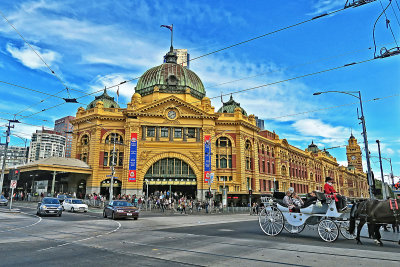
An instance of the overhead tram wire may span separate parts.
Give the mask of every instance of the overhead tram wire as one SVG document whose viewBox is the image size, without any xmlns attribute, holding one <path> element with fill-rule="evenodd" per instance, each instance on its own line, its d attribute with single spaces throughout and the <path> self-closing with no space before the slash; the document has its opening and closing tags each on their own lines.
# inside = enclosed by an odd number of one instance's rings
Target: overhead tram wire
<svg viewBox="0 0 400 267">
<path fill-rule="evenodd" d="M 387 16 L 386 11 L 387 7 L 385 10 L 381 1 L 381 0 L 379 0 L 381 7 L 385 16 L 387 28 L 388 26 L 390 30 L 393 38 L 395 42 L 397 47 L 398 47 L 397 41 L 391 26 L 390 21 Z M 388 6 L 391 6 L 392 2 L 392 0 L 390 0 Z M 393 6 L 392 7 L 393 9 Z"/>
<path fill-rule="evenodd" d="M 220 96 L 224 96 L 241 93 L 261 88 L 286 82 L 312 76 L 319 74 L 328 72 L 344 68 L 351 66 L 360 64 L 370 62 L 377 59 L 384 59 L 382 58 L 370 58 L 372 59 L 367 59 L 362 61 L 354 62 L 331 68 L 315 72 L 302 75 L 274 82 L 261 85 L 244 89 L 231 92 L 226 94 L 222 94 L 218 96 L 208 98 L 212 99 L 219 98 Z M 31 114 L 27 116 L 22 116 L 22 118 L 28 118 L 43 112 L 65 104 L 66 103 L 61 103 L 56 105 Z M 77 98 L 77 99 L 85 97 L 92 94 L 96 93 L 98 91 L 96 91 L 83 96 Z M 201 100 L 199 100 L 192 102 L 188 104 L 198 103 L 202 101 Z M 104 89 L 100 90 L 101 91 Z"/>
<path fill-rule="evenodd" d="M 228 46 L 203 55 L 198 57 L 193 58 L 185 62 L 187 62 L 192 61 L 201 58 L 232 48 L 261 38 L 274 34 L 281 31 L 286 30 L 317 19 L 330 15 L 337 13 L 350 7 L 352 6 L 348 6 L 341 9 L 340 9 L 322 14 L 301 22 L 288 26 L 279 29 L 259 36 Z M 107 87 L 104 88 L 82 96 L 75 99 L 78 99 L 91 95 L 95 94 L 104 90 L 105 89 L 111 89 L 132 81 L 139 79 L 141 76 L 137 77 L 129 80 L 123 81 L 117 84 Z M 60 104 L 47 108 L 46 108 L 39 112 L 34 113 L 28 116 L 23 117 L 25 118 L 30 117 L 37 114 L 59 106 L 66 103 L 60 103 Z M 356 6 L 353 7 L 355 7 L 362 6 L 360 5 Z M 368 3 L 364 3 L 366 4 L 370 3 L 369 1 Z"/>
<path fill-rule="evenodd" d="M 382 3 L 381 5 L 383 10 L 382 11 L 376 20 L 373 27 L 373 35 L 374 51 L 374 55 L 375 59 L 377 57 L 376 55 L 377 45 L 376 47 L 375 33 L 376 25 L 382 15 L 385 14 L 386 17 L 386 13 L 385 12 L 391 4 L 391 1 L 389 1 L 389 4 L 385 7 L 387 8 L 383 8 Z M 397 47 L 398 47 L 397 42 L 394 36 L 393 37 L 394 39 Z M 393 35 L 393 32 L 392 33 Z"/>
<path fill-rule="evenodd" d="M 355 8 L 364 5 L 377 1 L 375 0 L 371 0 L 367 2 L 361 2 L 357 4 L 352 5 L 348 5 L 343 8 L 321 14 L 314 17 L 294 24 L 287 26 L 281 28 L 243 41 L 230 45 L 196 57 L 189 59 L 181 63 L 186 63 L 205 57 L 239 46 L 248 43 L 274 34 L 292 28 L 299 26 L 306 23 L 311 22 L 316 20 L 345 10 L 351 7 Z M 135 80 L 137 80 L 142 77 L 140 76 L 124 81 L 106 88 L 104 89 L 110 89 L 126 83 L 129 83 Z M 100 90 L 96 92 L 100 92 Z"/>
<path fill-rule="evenodd" d="M 397 23 L 399 26 L 400 28 L 400 23 L 399 19 L 397 15 L 397 13 L 394 8 L 392 3 L 391 7 L 396 19 Z"/>
</svg>

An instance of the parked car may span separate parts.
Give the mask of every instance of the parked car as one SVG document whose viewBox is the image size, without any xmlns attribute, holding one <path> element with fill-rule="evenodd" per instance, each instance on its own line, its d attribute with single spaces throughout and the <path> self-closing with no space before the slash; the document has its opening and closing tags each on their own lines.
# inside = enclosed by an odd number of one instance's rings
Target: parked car
<svg viewBox="0 0 400 267">
<path fill-rule="evenodd" d="M 44 197 L 41 202 L 38 203 L 37 210 L 37 214 L 38 216 L 45 215 L 56 215 L 60 217 L 61 217 L 63 208 L 62 207 L 58 199 L 57 198 L 49 197 Z"/>
<path fill-rule="evenodd" d="M 68 195 L 62 194 L 63 195 L 58 195 L 57 198 L 61 204 L 63 203 L 65 199 L 72 198 L 72 197 Z"/>
<path fill-rule="evenodd" d="M 108 205 L 104 207 L 103 213 L 103 217 L 105 218 L 110 217 L 113 219 L 122 218 L 126 218 L 131 217 L 135 220 L 137 220 L 139 216 L 139 209 L 133 206 L 130 202 L 122 200 L 112 200 L 114 201 L 110 201 Z"/>
<path fill-rule="evenodd" d="M 7 206 L 8 204 L 8 200 L 2 195 L 0 195 L 0 205 L 2 205 Z"/>
<path fill-rule="evenodd" d="M 77 199 L 67 198 L 67 200 L 66 198 L 62 204 L 63 208 L 63 209 L 69 211 L 73 212 L 77 211 L 87 212 L 88 210 L 88 205 L 84 203 L 83 203 L 81 199 Z"/>
</svg>

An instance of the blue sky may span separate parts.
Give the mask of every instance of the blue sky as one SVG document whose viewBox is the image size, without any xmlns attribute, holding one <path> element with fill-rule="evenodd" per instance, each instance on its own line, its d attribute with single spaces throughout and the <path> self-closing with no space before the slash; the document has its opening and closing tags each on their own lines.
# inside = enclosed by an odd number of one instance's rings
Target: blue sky
<svg viewBox="0 0 400 267">
<path fill-rule="evenodd" d="M 1 1 L 0 10 L 37 51 L 69 87 L 86 92 L 92 92 L 111 85 L 140 76 L 146 70 L 161 63 L 163 55 L 169 48 L 170 37 L 168 29 L 160 28 L 160 24 L 174 24 L 174 48 L 187 48 L 193 58 L 232 44 L 308 19 L 325 12 L 343 8 L 345 0 L 318 0 L 276 1 L 100 1 L 54 1 L 43 0 L 39 1 Z M 361 143 L 361 128 L 357 119 L 357 104 L 297 115 L 293 114 L 346 104 L 357 103 L 358 99 L 342 94 L 327 94 L 313 97 L 312 92 L 329 90 L 350 91 L 361 91 L 365 101 L 379 97 L 383 100 L 364 102 L 364 108 L 371 154 L 377 156 L 376 138 L 382 141 L 382 156 L 392 158 L 395 175 L 399 175 L 400 169 L 400 99 L 398 95 L 400 56 L 395 56 L 316 75 L 263 87 L 233 96 L 247 112 L 265 120 L 266 129 L 275 131 L 282 138 L 287 138 L 290 143 L 304 149 L 313 140 L 320 148 L 345 145 L 351 131 Z M 252 87 L 284 80 L 319 71 L 373 58 L 372 28 L 382 9 L 377 1 L 364 6 L 349 9 L 191 62 L 191 69 L 197 73 L 205 85 L 208 98 Z M 0 80 L 54 94 L 64 88 L 3 18 L 0 24 Z M 1 100 L 0 105 L 0 118 L 10 118 L 10 114 L 26 109 L 21 115 L 25 116 L 62 102 L 59 98 L 51 98 L 39 104 L 46 96 L 0 83 Z M 29 124 L 53 127 L 55 118 L 75 114 L 80 104 L 66 104 L 21 120 Z M 383 46 L 390 48 L 397 46 L 383 19 L 377 22 L 376 33 L 377 51 Z M 400 11 L 395 1 L 387 11 L 395 36 L 400 39 L 400 28 L 393 11 L 400 18 Z M 135 80 L 120 87 L 120 102 L 127 103 L 134 92 Z M 24 124 L 17 124 L 14 133 L 28 138 L 37 127 Z M 345 147 L 329 150 L 342 165 L 346 162 Z M 378 160 L 372 157 L 372 166 L 376 177 L 380 176 Z M 218 97 L 212 100 L 216 110 L 222 105 Z M 219 84 L 250 76 L 258 76 L 226 84 Z M 82 92 L 70 91 L 73 98 L 81 96 Z M 89 103 L 93 96 L 80 99 L 81 103 Z M 23 142 L 14 136 L 11 143 L 17 145 Z M 389 164 L 383 162 L 385 174 L 390 172 Z M 65 91 L 59 97 L 69 97 Z M 388 0 L 382 0 L 383 5 L 387 6 Z"/>
</svg>

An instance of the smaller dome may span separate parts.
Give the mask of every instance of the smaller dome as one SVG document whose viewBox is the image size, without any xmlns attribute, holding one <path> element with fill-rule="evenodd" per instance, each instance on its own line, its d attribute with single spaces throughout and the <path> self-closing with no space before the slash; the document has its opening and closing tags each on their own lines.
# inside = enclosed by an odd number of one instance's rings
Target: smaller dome
<svg viewBox="0 0 400 267">
<path fill-rule="evenodd" d="M 223 106 L 216 112 L 223 113 L 234 113 L 235 109 L 236 108 L 240 108 L 243 115 L 247 116 L 247 112 L 242 108 L 240 107 L 240 103 L 234 101 L 232 95 L 230 96 L 230 100 L 226 102 L 223 102 Z"/>
<path fill-rule="evenodd" d="M 312 142 L 309 146 L 308 145 L 307 151 L 315 153 L 318 153 L 320 151 L 318 147 L 318 146 L 313 143 L 313 139 Z"/>
<path fill-rule="evenodd" d="M 96 96 L 94 100 L 87 106 L 87 110 L 96 107 L 97 102 L 101 101 L 102 103 L 103 101 L 104 108 L 120 108 L 120 106 L 114 101 L 114 97 L 109 96 L 107 93 L 107 91 L 105 87 L 103 94 L 99 96 Z"/>
</svg>

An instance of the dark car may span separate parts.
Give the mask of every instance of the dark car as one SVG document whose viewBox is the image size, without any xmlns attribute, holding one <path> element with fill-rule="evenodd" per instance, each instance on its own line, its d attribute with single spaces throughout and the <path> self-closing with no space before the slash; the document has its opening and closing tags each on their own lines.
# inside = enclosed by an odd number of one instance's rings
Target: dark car
<svg viewBox="0 0 400 267">
<path fill-rule="evenodd" d="M 60 217 L 62 214 L 63 209 L 58 199 L 57 198 L 49 197 L 44 197 L 41 202 L 38 203 L 37 210 L 37 214 L 38 216 L 45 215 L 56 215 Z"/>
<path fill-rule="evenodd" d="M 62 204 L 64 200 L 68 198 L 72 198 L 72 197 L 68 195 L 62 194 L 63 195 L 58 195 L 57 198 L 61 204 Z"/>
<path fill-rule="evenodd" d="M 108 205 L 104 207 L 103 213 L 103 217 L 105 218 L 110 217 L 113 219 L 122 218 L 126 218 L 131 217 L 135 220 L 137 220 L 139 216 L 139 209 L 133 206 L 130 202 L 122 200 L 112 200 L 114 201 L 110 201 Z"/>
<path fill-rule="evenodd" d="M 2 195 L 0 195 L 0 205 L 2 205 L 7 206 L 8 204 L 8 200 Z"/>
</svg>

